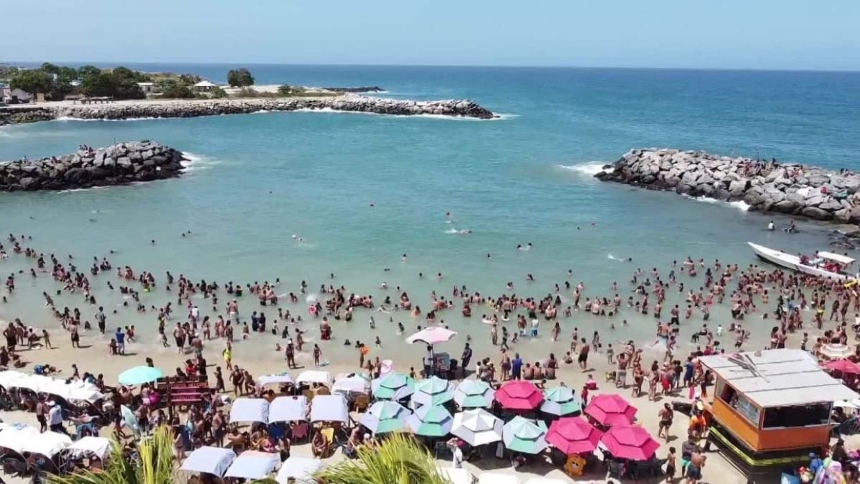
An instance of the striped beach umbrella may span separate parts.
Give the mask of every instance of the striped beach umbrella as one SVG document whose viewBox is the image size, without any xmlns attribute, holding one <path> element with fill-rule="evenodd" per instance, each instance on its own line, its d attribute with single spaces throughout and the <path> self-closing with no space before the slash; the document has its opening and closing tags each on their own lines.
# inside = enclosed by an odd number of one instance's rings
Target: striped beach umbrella
<svg viewBox="0 0 860 484">
<path fill-rule="evenodd" d="M 449 434 L 453 425 L 453 418 L 448 410 L 441 406 L 423 406 L 416 410 L 411 416 L 407 418 L 407 424 L 415 434 L 428 437 L 443 437 Z"/>
</svg>

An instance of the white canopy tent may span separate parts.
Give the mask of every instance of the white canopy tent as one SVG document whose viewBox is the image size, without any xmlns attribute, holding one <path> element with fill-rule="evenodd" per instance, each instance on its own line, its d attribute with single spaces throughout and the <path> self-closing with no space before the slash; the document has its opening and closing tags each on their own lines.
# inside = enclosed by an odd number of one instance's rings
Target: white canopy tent
<svg viewBox="0 0 860 484">
<path fill-rule="evenodd" d="M 289 374 L 283 373 L 284 374 L 271 375 L 267 375 L 259 376 L 256 380 L 257 386 L 262 387 L 267 385 L 278 384 L 289 384 L 293 383 L 293 379 Z"/>
<path fill-rule="evenodd" d="M 341 395 L 318 395 L 312 400 L 311 415 L 311 422 L 326 421 L 336 421 L 345 423 L 349 422 L 349 413 L 346 399 Z"/>
<path fill-rule="evenodd" d="M 94 455 L 100 459 L 104 460 L 112 451 L 112 447 L 111 442 L 108 438 L 92 436 L 86 436 L 77 441 L 73 442 L 66 450 L 74 457 L 81 457 L 90 454 Z"/>
<path fill-rule="evenodd" d="M 359 374 L 354 374 L 351 376 L 340 376 L 335 380 L 331 389 L 333 393 L 345 394 L 354 393 L 359 393 L 370 394 L 371 381 Z"/>
<path fill-rule="evenodd" d="M 41 375 L 34 375 L 13 371 L 0 372 L 0 386 L 8 389 L 15 388 L 26 389 L 38 393 L 44 393 L 72 401 L 82 401 L 93 403 L 104 398 L 104 394 L 100 392 L 96 386 L 82 381 L 67 383 L 63 380 Z"/>
<path fill-rule="evenodd" d="M 240 398 L 233 401 L 230 411 L 230 423 L 243 422 L 259 422 L 264 423 L 268 422 L 269 404 L 267 400 L 260 398 Z"/>
<path fill-rule="evenodd" d="M 327 371 L 317 370 L 308 370 L 301 373 L 296 379 L 296 383 L 310 384 L 315 383 L 322 384 L 330 388 L 332 387 L 333 381 L 331 373 Z"/>
<path fill-rule="evenodd" d="M 474 477 L 468 470 L 461 468 L 456 468 L 437 466 L 439 472 L 446 477 L 453 484 L 472 484 L 474 481 Z"/>
<path fill-rule="evenodd" d="M 541 477 L 534 477 L 525 482 L 528 484 L 567 484 L 567 481 L 560 479 Z"/>
<path fill-rule="evenodd" d="M 517 475 L 488 472 L 483 472 L 478 477 L 478 484 L 522 484 Z"/>
<path fill-rule="evenodd" d="M 24 448 L 25 443 L 29 440 L 37 439 L 41 434 L 37 429 L 28 426 L 19 429 L 13 428 L 8 428 L 0 432 L 0 448 L 4 448 L 12 450 L 20 454 L 27 451 Z"/>
<path fill-rule="evenodd" d="M 268 423 L 282 422 L 307 421 L 307 406 L 308 404 L 306 396 L 282 396 L 274 399 L 269 406 L 268 419 Z"/>
<path fill-rule="evenodd" d="M 317 483 L 311 476 L 324 467 L 325 463 L 318 459 L 292 456 L 283 462 L 281 467 L 276 476 L 276 481 L 280 484 L 287 484 L 290 479 L 294 479 L 297 483 L 308 484 Z"/>
<path fill-rule="evenodd" d="M 232 477 L 248 479 L 261 479 L 265 478 L 275 470 L 280 463 L 279 454 L 254 451 L 246 451 L 236 458 L 227 470 L 223 477 Z"/>
<path fill-rule="evenodd" d="M 34 435 L 31 433 L 27 435 L 26 429 L 22 429 L 24 434 L 19 433 L 15 438 L 21 441 L 19 453 L 26 452 L 37 454 L 50 458 L 72 445 L 72 439 L 67 435 L 55 432 L 47 432 Z"/>
<path fill-rule="evenodd" d="M 206 446 L 197 449 L 187 456 L 181 467 L 184 471 L 212 474 L 222 478 L 236 458 L 236 454 L 230 449 Z"/>
</svg>

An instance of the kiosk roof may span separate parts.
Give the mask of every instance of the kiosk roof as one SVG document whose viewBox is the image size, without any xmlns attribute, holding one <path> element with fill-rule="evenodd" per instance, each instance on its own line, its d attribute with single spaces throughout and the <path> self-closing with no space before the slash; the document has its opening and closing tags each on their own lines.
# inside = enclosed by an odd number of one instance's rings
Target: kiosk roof
<svg viewBox="0 0 860 484">
<path fill-rule="evenodd" d="M 809 353 L 801 350 L 787 349 L 777 349 L 758 352 L 705 356 L 698 359 L 707 367 L 760 407 L 775 407 L 801 405 L 824 402 L 832 402 L 857 398 L 858 394 L 824 372 Z M 752 364 L 743 364 L 748 359 Z"/>
</svg>

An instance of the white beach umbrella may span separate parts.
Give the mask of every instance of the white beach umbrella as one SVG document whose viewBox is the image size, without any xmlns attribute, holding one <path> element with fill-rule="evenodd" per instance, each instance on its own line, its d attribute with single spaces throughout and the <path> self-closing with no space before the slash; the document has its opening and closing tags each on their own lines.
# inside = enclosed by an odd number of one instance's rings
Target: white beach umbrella
<svg viewBox="0 0 860 484">
<path fill-rule="evenodd" d="M 503 421 L 483 409 L 478 409 L 474 410 L 468 410 L 454 415 L 453 425 L 450 433 L 458 437 L 470 445 L 477 446 L 500 441 L 503 435 Z"/>
<path fill-rule="evenodd" d="M 854 352 L 848 345 L 834 343 L 830 343 L 822 347 L 820 351 L 821 355 L 829 359 L 842 359 L 847 358 L 854 354 Z"/>
</svg>

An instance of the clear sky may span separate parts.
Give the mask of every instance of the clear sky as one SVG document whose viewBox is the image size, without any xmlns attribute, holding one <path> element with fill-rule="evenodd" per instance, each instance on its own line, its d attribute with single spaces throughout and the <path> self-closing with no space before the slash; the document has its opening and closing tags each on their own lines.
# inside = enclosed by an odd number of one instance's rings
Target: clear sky
<svg viewBox="0 0 860 484">
<path fill-rule="evenodd" d="M 0 61 L 52 61 L 349 64 L 485 65 L 860 70 L 860 0 L 348 0 L 10 0 L 3 2 L 0 24 Z"/>
</svg>

